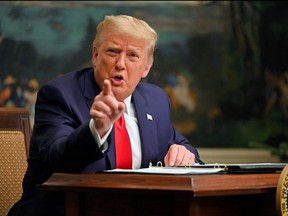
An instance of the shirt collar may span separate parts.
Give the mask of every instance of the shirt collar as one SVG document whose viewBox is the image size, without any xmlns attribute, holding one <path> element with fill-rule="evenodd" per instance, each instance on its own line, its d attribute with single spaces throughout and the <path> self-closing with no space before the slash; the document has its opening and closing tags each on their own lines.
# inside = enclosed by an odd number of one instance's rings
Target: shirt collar
<svg viewBox="0 0 288 216">
<path fill-rule="evenodd" d="M 128 96 L 124 101 L 125 105 L 125 112 L 129 115 L 130 115 L 131 103 L 131 99 L 132 95 Z"/>
</svg>

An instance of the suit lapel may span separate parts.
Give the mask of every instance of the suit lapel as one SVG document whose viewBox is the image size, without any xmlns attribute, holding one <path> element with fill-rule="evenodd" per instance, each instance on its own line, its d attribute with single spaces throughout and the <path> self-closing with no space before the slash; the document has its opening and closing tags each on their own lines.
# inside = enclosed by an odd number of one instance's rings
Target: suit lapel
<svg viewBox="0 0 288 216">
<path fill-rule="evenodd" d="M 142 152 L 142 160 L 141 167 L 147 167 L 149 166 L 149 162 L 153 162 L 153 157 L 155 159 L 158 153 L 158 146 L 156 121 L 155 117 L 157 116 L 152 112 L 154 111 L 149 108 L 149 105 L 145 99 L 142 95 L 140 91 L 136 88 L 133 94 L 132 99 L 132 100 L 134 104 L 137 117 L 140 135 Z"/>
<path fill-rule="evenodd" d="M 87 71 L 85 75 L 80 77 L 80 84 L 83 91 L 83 94 L 86 99 L 86 104 L 89 110 L 90 110 L 91 107 L 95 97 L 97 95 L 101 92 L 101 90 L 99 86 L 97 84 L 94 77 L 94 73 L 93 68 L 91 70 Z"/>
</svg>

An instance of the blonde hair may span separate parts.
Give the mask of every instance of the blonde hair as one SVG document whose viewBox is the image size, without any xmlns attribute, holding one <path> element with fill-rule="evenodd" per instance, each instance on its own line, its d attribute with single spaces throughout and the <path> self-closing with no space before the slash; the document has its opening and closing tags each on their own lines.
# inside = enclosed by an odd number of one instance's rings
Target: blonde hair
<svg viewBox="0 0 288 216">
<path fill-rule="evenodd" d="M 153 57 L 157 42 L 158 36 L 155 30 L 151 27 L 144 21 L 130 16 L 124 15 L 119 15 L 115 16 L 113 15 L 111 16 L 105 16 L 104 20 L 97 26 L 97 32 L 95 38 L 93 42 L 93 49 L 94 47 L 98 48 L 102 43 L 104 39 L 105 41 L 105 34 L 110 33 L 115 34 L 113 33 L 125 34 L 133 36 L 138 38 L 142 38 L 146 40 L 147 41 L 149 45 L 148 50 L 148 58 L 150 63 L 152 64 L 153 62 Z"/>
</svg>

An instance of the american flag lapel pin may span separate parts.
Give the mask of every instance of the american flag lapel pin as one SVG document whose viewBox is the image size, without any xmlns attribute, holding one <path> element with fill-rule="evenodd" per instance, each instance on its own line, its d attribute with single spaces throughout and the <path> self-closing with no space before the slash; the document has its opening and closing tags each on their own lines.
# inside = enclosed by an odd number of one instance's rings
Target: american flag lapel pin
<svg viewBox="0 0 288 216">
<path fill-rule="evenodd" d="M 148 120 L 152 121 L 153 119 L 152 115 L 148 114 L 146 114 L 147 120 Z"/>
</svg>

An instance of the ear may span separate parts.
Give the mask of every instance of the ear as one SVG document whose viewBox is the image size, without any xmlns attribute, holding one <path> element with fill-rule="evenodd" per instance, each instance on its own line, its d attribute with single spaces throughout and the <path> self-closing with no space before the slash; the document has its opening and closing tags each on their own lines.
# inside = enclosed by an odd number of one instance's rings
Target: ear
<svg viewBox="0 0 288 216">
<path fill-rule="evenodd" d="M 93 47 L 92 52 L 92 62 L 94 66 L 95 66 L 97 62 L 98 52 L 98 51 L 96 47 Z"/>
<path fill-rule="evenodd" d="M 152 65 L 148 65 L 144 67 L 146 68 L 145 69 L 142 74 L 142 78 L 146 78 L 147 74 L 148 75 L 150 71 L 150 69 Z"/>
</svg>

